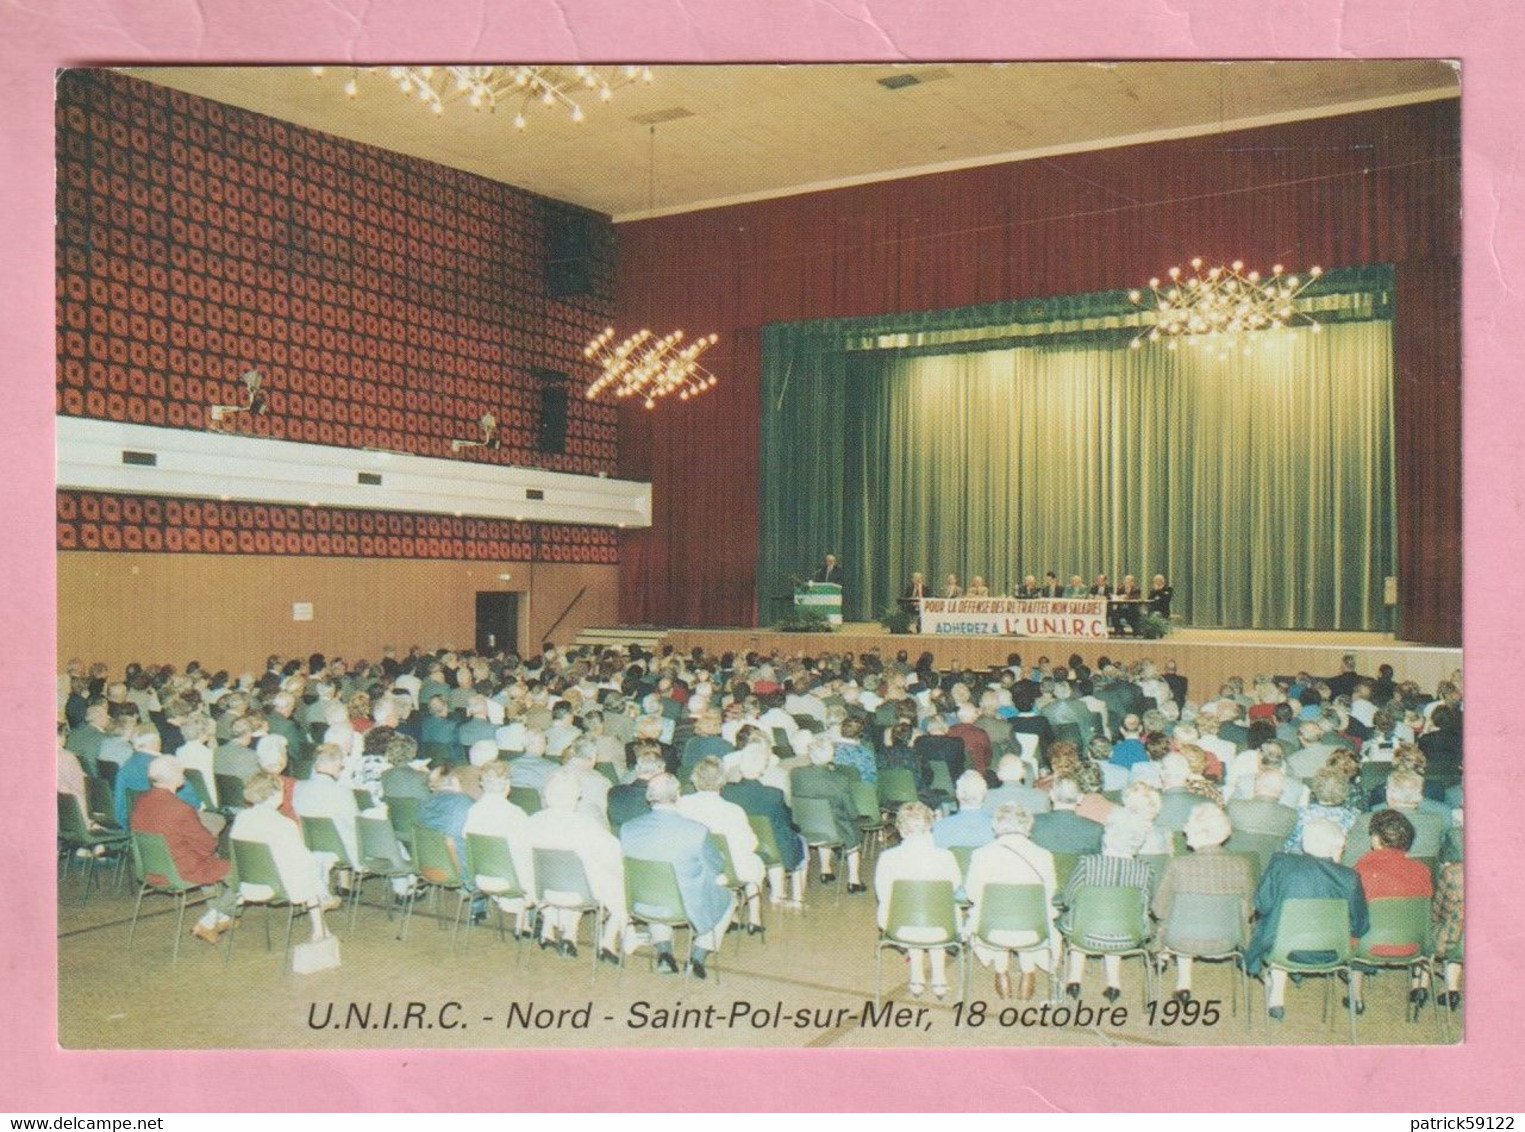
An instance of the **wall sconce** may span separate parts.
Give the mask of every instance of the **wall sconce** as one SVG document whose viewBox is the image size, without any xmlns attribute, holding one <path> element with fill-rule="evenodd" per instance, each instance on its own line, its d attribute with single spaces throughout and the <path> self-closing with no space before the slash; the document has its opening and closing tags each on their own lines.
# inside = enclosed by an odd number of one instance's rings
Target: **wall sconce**
<svg viewBox="0 0 1525 1132">
<path fill-rule="evenodd" d="M 213 423 L 219 423 L 236 413 L 245 412 L 264 415 L 267 408 L 266 398 L 261 389 L 262 377 L 258 370 L 251 369 L 245 372 L 241 378 L 248 391 L 247 403 L 242 405 L 213 405 L 210 410 L 210 418 Z"/>
<path fill-rule="evenodd" d="M 479 422 L 483 435 L 482 440 L 456 439 L 451 441 L 452 450 L 457 453 L 467 449 L 481 447 L 496 450 L 500 447 L 500 441 L 496 434 L 497 422 L 495 417 L 491 412 L 483 414 Z"/>
</svg>

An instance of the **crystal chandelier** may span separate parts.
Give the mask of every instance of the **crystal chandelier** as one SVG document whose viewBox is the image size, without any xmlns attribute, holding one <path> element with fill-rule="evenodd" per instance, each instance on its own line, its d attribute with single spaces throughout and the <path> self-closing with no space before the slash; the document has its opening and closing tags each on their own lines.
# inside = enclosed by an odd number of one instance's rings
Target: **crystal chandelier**
<svg viewBox="0 0 1525 1132">
<path fill-rule="evenodd" d="M 1296 299 L 1323 274 L 1321 268 L 1313 265 L 1306 277 L 1284 275 L 1282 264 L 1273 265 L 1270 277 L 1262 277 L 1258 271 L 1245 272 L 1243 262 L 1237 260 L 1227 267 L 1214 267 L 1204 271 L 1201 257 L 1190 260 L 1192 273 L 1189 277 L 1178 267 L 1170 268 L 1168 284 L 1155 277 L 1149 280 L 1149 296 L 1138 290 L 1129 292 L 1129 300 L 1154 316 L 1154 325 L 1134 337 L 1129 345 L 1136 350 L 1146 342 L 1164 341 L 1173 351 L 1181 340 L 1193 344 L 1202 339 L 1220 338 L 1252 331 L 1306 325 L 1316 334 L 1321 329 L 1316 319 L 1296 307 Z"/>
<path fill-rule="evenodd" d="M 447 103 L 464 102 L 474 110 L 494 112 L 502 105 L 514 107 L 513 125 L 521 131 L 528 127 L 527 115 L 537 104 L 548 109 L 559 107 L 576 123 L 586 119 L 581 100 L 592 96 L 608 103 L 616 89 L 630 84 L 653 82 L 653 71 L 648 65 L 601 66 L 580 65 L 398 65 L 349 68 L 350 74 L 342 89 L 351 99 L 359 96 L 361 73 L 381 76 L 396 84 L 399 93 L 416 100 L 437 115 L 443 115 Z M 327 68 L 314 65 L 312 75 L 322 78 Z"/>
<path fill-rule="evenodd" d="M 679 400 L 686 401 L 715 386 L 719 378 L 698 363 L 699 356 L 719 339 L 715 333 L 700 337 L 683 346 L 683 330 L 675 330 L 658 340 L 650 329 L 643 329 L 612 346 L 615 330 L 609 326 L 584 349 L 584 357 L 600 366 L 600 374 L 586 389 L 586 398 L 593 401 L 606 392 L 618 399 L 640 397 L 647 410 L 654 408 L 658 399 L 675 393 Z"/>
</svg>

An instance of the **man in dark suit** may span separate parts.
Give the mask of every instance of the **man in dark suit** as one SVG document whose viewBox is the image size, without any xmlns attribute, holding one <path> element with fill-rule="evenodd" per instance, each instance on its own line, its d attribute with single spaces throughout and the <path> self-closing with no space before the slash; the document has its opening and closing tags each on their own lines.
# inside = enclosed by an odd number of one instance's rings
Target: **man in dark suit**
<svg viewBox="0 0 1525 1132">
<path fill-rule="evenodd" d="M 1052 808 L 1050 812 L 1035 815 L 1030 839 L 1036 844 L 1052 853 L 1062 853 L 1082 856 L 1101 852 L 1103 826 L 1097 822 L 1079 816 L 1075 811 L 1080 799 L 1080 788 L 1072 778 L 1059 778 L 1050 789 L 1049 795 Z"/>
<path fill-rule="evenodd" d="M 1043 585 L 1040 589 L 1038 596 L 1051 599 L 1057 599 L 1065 596 L 1065 588 L 1054 571 L 1051 570 L 1045 573 Z"/>
<path fill-rule="evenodd" d="M 1042 589 L 1038 586 L 1036 577 L 1028 574 L 1023 580 L 1022 584 L 1017 590 L 1014 596 L 1020 599 L 1034 599 L 1042 596 Z"/>
<path fill-rule="evenodd" d="M 942 761 L 948 768 L 950 780 L 956 782 L 966 766 L 966 751 L 964 741 L 948 733 L 949 729 L 945 719 L 940 716 L 934 716 L 929 720 L 927 733 L 917 737 L 913 743 L 912 749 L 916 764 L 917 781 L 919 789 L 928 789 L 932 779 L 931 762 Z"/>
<path fill-rule="evenodd" d="M 823 565 L 816 571 L 811 580 L 818 583 L 843 584 L 843 572 L 835 556 L 829 553 L 825 555 Z"/>
<path fill-rule="evenodd" d="M 918 571 L 912 574 L 903 594 L 903 599 L 910 601 L 918 600 L 927 597 L 933 596 L 925 580 L 924 574 Z"/>
<path fill-rule="evenodd" d="M 791 813 L 782 790 L 759 781 L 768 766 L 767 748 L 752 745 L 743 748 L 739 762 L 741 780 L 724 786 L 721 791 L 721 797 L 740 806 L 751 817 L 762 817 L 768 821 L 779 849 L 780 861 L 776 864 L 769 863 L 769 881 L 774 903 L 783 903 L 783 873 L 789 873 L 791 880 L 791 902 L 795 905 L 802 903 L 806 861 L 804 844 L 794 827 Z"/>
<path fill-rule="evenodd" d="M 1179 707 L 1184 706 L 1186 701 L 1188 686 L 1188 679 L 1178 674 L 1176 661 L 1172 660 L 1166 660 L 1162 677 L 1166 685 L 1170 688 L 1172 696 Z"/>
</svg>

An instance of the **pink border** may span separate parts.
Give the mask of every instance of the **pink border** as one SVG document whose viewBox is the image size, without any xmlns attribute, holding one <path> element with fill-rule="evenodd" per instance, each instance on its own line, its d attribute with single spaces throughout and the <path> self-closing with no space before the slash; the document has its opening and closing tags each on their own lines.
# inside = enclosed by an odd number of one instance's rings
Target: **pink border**
<svg viewBox="0 0 1525 1132">
<path fill-rule="evenodd" d="M 13 471 L 1 480 L 10 594 L 0 609 L 0 638 L 7 642 L 0 711 L 24 724 L 8 730 L 9 758 L 29 765 L 2 798 L 8 875 L 43 882 L 5 885 L 6 1030 L 0 1049 L 0 1104 L 16 1109 L 91 1112 L 223 1110 L 236 1095 L 287 1110 L 615 1108 L 694 1109 L 1352 1109 L 1483 1112 L 1525 1108 L 1519 1064 L 1520 977 L 1505 961 L 1517 949 L 1525 902 L 1506 857 L 1489 855 L 1524 781 L 1517 755 L 1520 732 L 1496 706 L 1507 692 L 1505 627 L 1519 624 L 1520 599 L 1506 584 L 1521 548 L 1520 447 L 1506 399 L 1525 344 L 1520 313 L 1525 157 L 1518 107 L 1518 60 L 1525 56 L 1525 27 L 1512 0 L 1353 0 L 1327 5 L 1278 0 L 1030 0 L 1018 14 L 1011 0 L 910 0 L 653 2 L 524 0 L 504 4 L 182 0 L 130 6 L 113 0 L 60 0 L 4 10 L 0 230 L 5 232 L 7 285 L 0 289 L 0 354 L 7 369 L 0 441 Z M 1463 60 L 1466 236 L 1466 447 L 1468 544 L 1467 643 L 1474 776 L 1485 758 L 1501 761 L 1470 801 L 1469 1041 L 1459 1049 L 1106 1051 L 554 1053 L 252 1052 L 173 1054 L 60 1052 L 54 1044 L 54 929 L 48 763 L 53 663 L 52 377 L 52 68 L 83 62 L 296 61 L 307 58 L 531 57 L 663 60 L 1045 58 L 1449 57 Z"/>
</svg>

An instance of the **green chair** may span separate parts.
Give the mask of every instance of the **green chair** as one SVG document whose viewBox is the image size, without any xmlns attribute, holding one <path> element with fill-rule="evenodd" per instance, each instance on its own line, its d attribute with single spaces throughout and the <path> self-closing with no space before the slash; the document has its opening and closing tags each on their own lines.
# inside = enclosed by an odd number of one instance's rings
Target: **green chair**
<svg viewBox="0 0 1525 1132">
<path fill-rule="evenodd" d="M 1264 872 L 1273 856 L 1280 851 L 1285 839 L 1271 834 L 1241 832 L 1235 829 L 1224 846 L 1225 851 L 1256 855 L 1258 863 L 1258 872 Z"/>
<path fill-rule="evenodd" d="M 214 777 L 220 809 L 225 813 L 233 813 L 246 807 L 243 793 L 245 780 L 235 775 L 214 773 Z"/>
<path fill-rule="evenodd" d="M 579 928 L 583 915 L 593 914 L 592 941 L 588 949 L 591 957 L 591 983 L 596 983 L 601 934 L 608 912 L 594 895 L 581 859 L 573 852 L 566 850 L 533 849 L 533 860 L 536 906 L 542 916 L 548 909 L 575 912 Z"/>
<path fill-rule="evenodd" d="M 792 801 L 792 810 L 795 821 L 809 848 L 813 850 L 832 849 L 845 853 L 845 846 L 837 826 L 834 809 L 830 800 L 821 798 L 795 797 Z M 846 873 L 845 860 L 838 860 L 835 878 L 837 894 L 839 901 Z"/>
<path fill-rule="evenodd" d="M 1150 892 L 1157 891 L 1170 860 L 1170 854 L 1139 854 L 1137 859 L 1149 867 L 1151 875 L 1151 883 Z"/>
<path fill-rule="evenodd" d="M 1087 957 L 1117 956 L 1121 959 L 1139 958 L 1144 966 L 1143 1007 L 1147 1013 L 1148 1002 L 1153 999 L 1153 964 L 1147 947 L 1149 930 L 1144 890 L 1130 886 L 1103 886 L 1086 884 L 1079 887 L 1062 930 L 1069 950 Z"/>
<path fill-rule="evenodd" d="M 401 797 L 388 797 L 386 801 L 388 819 L 396 835 L 402 844 L 412 850 L 414 839 L 414 832 L 418 822 L 418 817 L 422 803 L 420 799 Z M 414 851 L 413 856 L 418 856 Z"/>
<path fill-rule="evenodd" d="M 1062 892 L 1065 888 L 1070 877 L 1078 863 L 1080 854 L 1057 852 L 1051 853 L 1054 860 L 1056 883 L 1056 892 Z"/>
<path fill-rule="evenodd" d="M 919 800 L 914 772 L 905 767 L 892 767 L 879 771 L 877 787 L 880 805 L 884 808 L 893 809 L 905 804 Z"/>
<path fill-rule="evenodd" d="M 119 883 L 123 864 L 129 849 L 129 834 L 120 830 L 90 831 L 78 799 L 72 794 L 57 793 L 58 838 L 64 864 L 63 881 L 67 883 L 69 872 L 77 853 L 84 851 L 81 870 L 84 875 L 84 888 L 81 901 L 82 906 L 88 902 L 98 863 L 108 857 L 113 859 L 116 877 Z"/>
<path fill-rule="evenodd" d="M 949 850 L 957 861 L 960 874 L 963 878 L 967 876 L 974 848 L 970 846 L 950 846 Z"/>
<path fill-rule="evenodd" d="M 417 874 L 420 882 L 419 889 L 411 894 L 405 905 L 402 938 L 405 938 L 407 924 L 418 895 L 425 890 L 432 892 L 439 926 L 443 930 L 443 921 L 439 907 L 440 893 L 446 891 L 456 893 L 458 897 L 451 928 L 451 947 L 454 951 L 462 912 L 468 912 L 473 893 L 466 887 L 454 844 L 445 833 L 418 823 L 413 830 Z"/>
<path fill-rule="evenodd" d="M 130 954 L 144 896 L 150 893 L 170 896 L 176 899 L 178 914 L 171 962 L 177 962 L 187 903 L 190 895 L 198 891 L 199 886 L 181 877 L 170 853 L 166 839 L 159 833 L 133 832 L 130 837 L 134 876 L 139 885 L 127 946 Z"/>
<path fill-rule="evenodd" d="M 1247 1032 L 1250 1025 L 1250 995 L 1247 972 L 1244 963 L 1244 949 L 1248 941 L 1249 926 L 1241 896 L 1230 894 L 1178 893 L 1173 897 L 1169 915 L 1160 927 L 1158 955 L 1162 963 L 1179 955 L 1203 962 L 1232 961 L 1238 977 L 1231 982 L 1231 1008 L 1238 1014 L 1241 992 L 1244 999 L 1244 1017 Z M 1233 941 L 1233 946 L 1225 950 L 1204 950 L 1199 942 L 1208 940 Z"/>
<path fill-rule="evenodd" d="M 794 757 L 794 752 L 789 740 L 787 731 L 779 727 L 772 728 L 773 750 L 781 760 L 788 761 Z"/>
<path fill-rule="evenodd" d="M 1385 786 L 1392 770 L 1392 762 L 1373 762 L 1369 761 L 1362 764 L 1359 770 L 1358 787 L 1361 797 L 1361 808 L 1366 808 L 1366 800 L 1374 789 Z"/>
<path fill-rule="evenodd" d="M 86 796 L 89 819 L 108 829 L 121 830 L 115 818 L 113 789 L 111 783 L 104 778 L 93 776 L 86 776 Z"/>
<path fill-rule="evenodd" d="M 363 882 L 372 877 L 383 877 L 389 880 L 411 878 L 416 875 L 416 870 L 390 823 L 387 819 L 361 816 L 356 819 L 357 839 L 360 858 L 355 875 L 353 897 L 357 906 L 361 899 Z M 391 900 L 385 905 L 388 919 L 392 911 Z M 400 924 L 397 938 L 401 940 L 404 924 Z"/>
<path fill-rule="evenodd" d="M 356 802 L 357 811 L 363 812 L 372 808 L 376 803 L 374 798 L 370 790 L 357 788 L 352 788 L 352 794 Z"/>
<path fill-rule="evenodd" d="M 214 795 L 201 771 L 194 768 L 184 768 L 185 783 L 200 797 L 202 809 L 215 810 L 217 806 Z"/>
<path fill-rule="evenodd" d="M 620 785 L 620 780 L 618 772 L 612 763 L 608 762 L 599 762 L 595 764 L 595 769 L 605 777 L 614 786 Z"/>
<path fill-rule="evenodd" d="M 761 815 L 749 815 L 748 820 L 757 838 L 758 844 L 757 852 L 766 867 L 781 866 L 784 861 L 771 820 Z"/>
<path fill-rule="evenodd" d="M 289 962 L 293 925 L 299 906 L 293 902 L 283 884 L 270 847 L 265 843 L 234 839 L 229 842 L 239 896 L 235 915 L 241 920 L 244 907 L 250 903 L 261 903 L 265 908 L 264 926 L 267 951 L 271 949 L 269 917 L 271 908 L 284 906 L 288 909 L 283 957 L 283 967 Z M 255 899 L 246 894 L 245 888 L 251 885 L 258 885 L 270 890 L 270 896 Z M 228 940 L 224 963 L 225 967 L 231 960 L 236 932 L 230 931 L 225 934 Z"/>
<path fill-rule="evenodd" d="M 476 833 L 467 833 L 466 837 L 469 871 L 478 890 L 491 897 L 496 908 L 500 941 L 505 935 L 503 909 L 497 898 L 529 900 L 529 893 L 519 877 L 507 839 L 501 836 Z M 519 961 L 523 962 L 523 938 L 517 930 L 514 932 Z M 468 924 L 467 943 L 468 948 L 472 927 Z"/>
<path fill-rule="evenodd" d="M 1050 949 L 1051 910 L 1041 885 L 987 884 L 981 892 L 976 921 L 971 930 L 971 941 L 980 943 L 994 950 L 1003 950 L 1021 955 L 1033 952 L 1046 952 Z M 1056 973 L 1050 976 L 1050 1000 L 1056 1000 L 1059 980 Z M 968 996 L 967 984 L 963 996 Z"/>
<path fill-rule="evenodd" d="M 1283 902 L 1274 939 L 1266 963 L 1270 968 L 1284 970 L 1291 974 L 1322 976 L 1326 978 L 1321 1020 L 1332 1020 L 1331 1004 L 1336 975 L 1343 971 L 1349 977 L 1353 952 L 1351 940 L 1349 906 L 1345 899 L 1292 898 Z M 1356 1044 L 1356 1013 L 1354 996 L 1347 995 L 1351 1044 Z M 1328 954 L 1330 959 L 1312 962 L 1307 956 L 1314 953 Z"/>
<path fill-rule="evenodd" d="M 955 796 L 956 788 L 948 764 L 940 759 L 933 759 L 928 761 L 930 772 L 930 790 L 943 792 L 950 799 Z"/>
<path fill-rule="evenodd" d="M 859 781 L 852 784 L 852 795 L 862 839 L 865 866 L 869 858 L 869 853 L 878 851 L 887 827 L 876 785 Z"/>
<path fill-rule="evenodd" d="M 338 868 L 351 872 L 349 928 L 353 929 L 356 915 L 359 884 L 360 863 L 353 859 L 332 818 L 303 817 L 301 824 L 304 840 L 309 850 L 315 853 L 326 853 L 336 858 Z"/>
<path fill-rule="evenodd" d="M 822 721 L 811 715 L 805 714 L 794 714 L 793 718 L 797 726 L 801 729 L 817 734 L 824 732 L 825 727 Z"/>
<path fill-rule="evenodd" d="M 746 933 L 742 925 L 750 922 L 742 916 L 746 910 L 749 896 L 749 884 L 741 879 L 738 875 L 728 841 L 724 835 L 712 832 L 709 836 L 710 843 L 714 845 L 721 859 L 721 875 L 725 885 L 732 893 L 736 903 L 736 913 L 732 929 L 738 934 L 737 947 L 738 952 L 741 944 L 740 936 Z M 765 931 L 760 932 L 762 943 L 766 943 Z"/>
<path fill-rule="evenodd" d="M 1426 897 L 1409 898 L 1384 898 L 1368 901 L 1369 924 L 1367 932 L 1357 941 L 1351 962 L 1355 969 L 1363 972 L 1382 969 L 1407 970 L 1412 978 L 1429 967 L 1432 948 L 1431 931 L 1431 900 Z M 1414 1004 L 1405 1002 L 1405 1021 L 1418 1022 L 1419 1008 Z M 1376 948 L 1407 950 L 1404 955 L 1376 954 Z"/>
<path fill-rule="evenodd" d="M 528 816 L 537 813 L 542 807 L 541 796 L 537 790 L 527 787 L 512 787 L 509 796 L 509 801 L 520 808 Z"/>
<path fill-rule="evenodd" d="M 674 867 L 670 862 L 625 858 L 624 869 L 627 901 L 631 922 L 666 926 L 674 931 L 687 930 L 689 934 L 689 953 L 687 962 L 691 962 L 695 941 L 699 933 L 685 910 Z M 720 982 L 719 949 L 709 961 L 718 987 Z M 622 948 L 620 968 L 622 977 L 625 956 Z M 655 951 L 652 952 L 652 970 L 655 966 Z"/>
<path fill-rule="evenodd" d="M 959 934 L 953 887 L 950 881 L 921 881 L 897 880 L 892 885 L 885 927 L 881 930 L 876 949 L 876 1007 L 882 999 L 882 957 L 885 949 L 933 951 L 954 950 L 959 963 L 959 990 L 961 1003 L 968 980 L 964 967 L 967 957 L 965 945 Z"/>
</svg>

